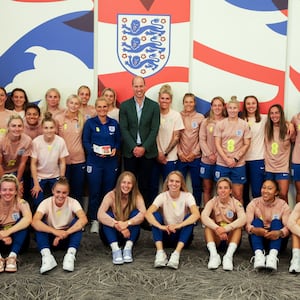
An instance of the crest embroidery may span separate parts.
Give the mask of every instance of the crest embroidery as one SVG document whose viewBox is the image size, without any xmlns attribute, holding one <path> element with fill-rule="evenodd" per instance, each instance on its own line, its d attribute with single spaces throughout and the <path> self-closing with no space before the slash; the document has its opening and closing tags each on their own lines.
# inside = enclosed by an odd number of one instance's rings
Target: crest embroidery
<svg viewBox="0 0 300 300">
<path fill-rule="evenodd" d="M 170 15 L 125 15 L 119 14 L 117 26 L 118 28 L 118 39 L 117 43 L 118 51 L 118 57 L 120 62 L 125 69 L 135 75 L 139 75 L 144 77 L 148 77 L 160 71 L 166 64 L 169 58 L 170 38 Z"/>
</svg>

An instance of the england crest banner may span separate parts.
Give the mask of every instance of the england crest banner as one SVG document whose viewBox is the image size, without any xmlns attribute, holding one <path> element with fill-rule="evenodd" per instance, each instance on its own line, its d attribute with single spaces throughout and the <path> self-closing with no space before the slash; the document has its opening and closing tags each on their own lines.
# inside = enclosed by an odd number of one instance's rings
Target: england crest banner
<svg viewBox="0 0 300 300">
<path fill-rule="evenodd" d="M 144 77 L 148 77 L 160 71 L 167 63 L 170 53 L 170 15 L 140 15 L 118 14 L 117 31 L 117 46 L 118 58 L 121 64 L 126 70 L 135 75 L 139 75 Z"/>
</svg>

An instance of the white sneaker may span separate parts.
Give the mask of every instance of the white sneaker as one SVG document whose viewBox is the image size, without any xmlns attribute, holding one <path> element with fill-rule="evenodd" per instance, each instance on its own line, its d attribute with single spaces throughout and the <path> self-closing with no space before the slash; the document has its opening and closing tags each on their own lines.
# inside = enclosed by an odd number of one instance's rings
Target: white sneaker
<svg viewBox="0 0 300 300">
<path fill-rule="evenodd" d="M 63 260 L 63 270 L 71 272 L 75 271 L 74 270 L 74 261 L 76 260 L 74 255 L 70 253 L 66 253 Z"/>
<path fill-rule="evenodd" d="M 181 257 L 177 254 L 179 253 L 173 252 L 171 255 L 169 260 L 167 264 L 167 267 L 175 269 L 178 269 L 179 263 L 179 257 Z"/>
<path fill-rule="evenodd" d="M 223 270 L 230 271 L 234 270 L 233 269 L 233 261 L 232 257 L 227 256 L 229 255 L 225 255 L 224 254 L 222 263 L 223 267 Z"/>
<path fill-rule="evenodd" d="M 50 255 L 46 255 L 42 256 L 42 264 L 40 269 L 40 273 L 42 274 L 51 270 L 57 266 L 57 263 L 53 255 L 51 253 Z"/>
<path fill-rule="evenodd" d="M 163 251 L 159 251 L 161 252 L 157 252 L 155 258 L 154 266 L 155 268 L 164 267 L 166 266 L 168 262 L 166 253 Z"/>
<path fill-rule="evenodd" d="M 123 258 L 122 251 L 121 249 L 117 249 L 119 250 L 112 251 L 113 263 L 113 264 L 118 265 L 123 264 L 124 262 Z"/>
<path fill-rule="evenodd" d="M 99 222 L 97 220 L 93 220 L 91 223 L 90 233 L 97 233 L 98 235 L 99 231 Z"/>
<path fill-rule="evenodd" d="M 221 258 L 219 254 L 215 254 L 217 255 L 211 255 L 209 259 L 208 265 L 208 269 L 216 269 L 220 266 L 221 262 Z"/>
<path fill-rule="evenodd" d="M 123 249 L 123 259 L 125 263 L 129 263 L 133 262 L 132 249 Z"/>
<path fill-rule="evenodd" d="M 296 256 L 292 258 L 290 263 L 289 272 L 292 273 L 300 273 L 300 257 Z"/>
<path fill-rule="evenodd" d="M 276 256 L 272 255 L 267 255 L 266 258 L 266 268 L 273 270 L 277 270 L 277 264 L 279 260 Z"/>
<path fill-rule="evenodd" d="M 266 257 L 265 256 L 263 253 L 258 253 L 250 260 L 252 261 L 254 257 L 254 269 L 260 269 L 265 268 Z"/>
</svg>

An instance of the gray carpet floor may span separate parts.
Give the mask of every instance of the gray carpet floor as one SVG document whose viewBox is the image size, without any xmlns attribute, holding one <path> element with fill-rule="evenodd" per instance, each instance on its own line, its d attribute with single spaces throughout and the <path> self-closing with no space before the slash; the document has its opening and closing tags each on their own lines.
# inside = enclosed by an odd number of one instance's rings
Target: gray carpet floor
<svg viewBox="0 0 300 300">
<path fill-rule="evenodd" d="M 300 276 L 293 274 L 289 274 L 288 270 L 291 251 L 289 242 L 287 250 L 281 255 L 277 273 L 264 270 L 258 272 L 254 270 L 250 260 L 252 253 L 249 246 L 247 236 L 244 231 L 242 243 L 234 258 L 234 271 L 230 272 L 222 270 L 222 267 L 213 271 L 207 269 L 208 255 L 203 238 L 203 230 L 200 225 L 195 228 L 193 242 L 189 249 L 185 249 L 181 256 L 179 270 L 173 270 L 168 268 L 156 269 L 153 266 L 155 251 L 150 232 L 142 230 L 140 238 L 134 249 L 134 263 L 116 266 L 111 263 L 111 252 L 109 248 L 104 246 L 96 234 L 89 234 L 88 227 L 84 234 L 80 249 L 78 253 L 74 272 L 69 273 L 62 270 L 63 251 L 58 251 L 54 253 L 58 263 L 58 267 L 45 275 L 39 275 L 41 258 L 32 240 L 29 251 L 21 255 L 18 272 L 13 274 L 4 273 L 0 274 L 0 299 L 141 299 L 145 300 L 152 299 L 266 299 L 300 299 Z M 173 249 L 167 249 L 167 254 L 171 253 Z"/>
</svg>

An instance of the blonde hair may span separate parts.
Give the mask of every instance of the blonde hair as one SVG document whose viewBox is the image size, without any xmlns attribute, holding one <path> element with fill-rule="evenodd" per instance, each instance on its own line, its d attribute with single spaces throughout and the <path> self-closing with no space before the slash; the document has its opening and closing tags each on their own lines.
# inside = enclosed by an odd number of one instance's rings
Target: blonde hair
<svg viewBox="0 0 300 300">
<path fill-rule="evenodd" d="M 239 108 L 240 104 L 238 100 L 237 101 L 237 96 L 231 96 L 230 100 L 226 103 L 229 104 L 236 104 Z"/>
<path fill-rule="evenodd" d="M 232 181 L 227 177 L 222 177 L 220 178 L 219 178 L 216 184 L 216 189 L 218 189 L 219 184 L 222 182 L 227 182 L 231 190 L 232 188 Z"/>
<path fill-rule="evenodd" d="M 165 84 L 160 88 L 159 93 L 159 97 L 163 94 L 168 94 L 171 98 L 171 99 L 173 98 L 173 94 L 171 86 L 169 84 Z"/>
<path fill-rule="evenodd" d="M 136 208 L 136 201 L 137 197 L 142 197 L 138 187 L 136 178 L 134 174 L 128 171 L 123 171 L 118 178 L 115 189 L 114 188 L 115 200 L 115 211 L 113 212 L 117 220 L 119 220 L 123 221 L 128 220 L 130 212 Z M 130 177 L 132 184 L 132 188 L 128 195 L 128 202 L 125 208 L 126 209 L 123 209 L 121 201 L 122 197 L 121 184 L 122 180 L 127 176 Z"/>
<path fill-rule="evenodd" d="M 24 122 L 21 116 L 17 114 L 14 114 L 10 116 L 7 124 L 7 126 L 8 128 L 10 124 L 13 120 L 17 120 L 17 119 L 21 120 L 21 121 L 24 126 Z"/>
<path fill-rule="evenodd" d="M 91 95 L 91 91 L 89 87 L 85 85 L 82 85 L 78 88 L 77 93 L 78 95 L 82 89 L 87 89 L 89 91 L 89 95 Z"/>
<path fill-rule="evenodd" d="M 16 193 L 14 201 L 16 203 L 19 197 L 18 198 L 19 190 L 19 182 L 16 176 L 12 174 L 5 174 L 1 177 L 0 182 L 0 188 L 1 190 L 2 183 L 7 182 L 11 182 L 15 184 L 16 189 Z"/>
<path fill-rule="evenodd" d="M 70 187 L 68 179 L 64 176 L 60 176 L 62 177 L 59 177 L 57 181 L 56 180 L 52 188 L 52 193 L 54 189 L 57 185 L 61 184 L 59 185 L 63 185 L 68 187 L 68 191 L 70 191 Z"/>
<path fill-rule="evenodd" d="M 176 175 L 180 178 L 181 184 L 180 190 L 185 192 L 189 192 L 188 191 L 185 180 L 183 174 L 179 171 L 171 171 L 167 176 L 164 182 L 162 190 L 164 192 L 169 190 L 168 183 L 170 176 L 175 175 Z"/>
<path fill-rule="evenodd" d="M 60 101 L 61 97 L 61 95 L 58 89 L 56 88 L 51 88 L 47 90 L 45 94 L 45 98 L 42 102 L 40 106 L 41 110 L 41 113 L 44 115 L 48 110 L 48 104 L 46 99 L 48 95 L 51 92 L 55 92 L 58 96 Z M 57 108 L 59 109 L 59 103 Z"/>
<path fill-rule="evenodd" d="M 108 102 L 104 96 L 102 96 L 98 97 L 95 101 L 95 107 L 98 105 L 96 104 L 100 101 L 104 101 L 108 106 Z"/>
<path fill-rule="evenodd" d="M 104 96 L 105 92 L 109 91 L 113 93 L 114 96 L 113 107 L 116 107 L 116 101 L 117 97 L 116 92 L 113 88 L 107 87 L 109 88 L 104 88 L 101 94 L 101 96 Z"/>
<path fill-rule="evenodd" d="M 78 124 L 81 129 L 83 128 L 84 122 L 84 117 L 80 110 L 79 109 L 77 113 L 78 119 Z M 66 101 L 67 105 L 69 101 L 73 99 L 77 99 L 78 100 L 80 105 L 81 105 L 82 101 L 80 97 L 79 96 L 75 94 L 71 94 L 67 99 Z M 67 118 L 69 116 L 69 112 L 67 109 L 66 114 Z"/>
<path fill-rule="evenodd" d="M 21 122 L 24 130 L 24 122 L 21 116 L 17 114 L 14 114 L 10 116 L 7 124 L 7 129 L 6 136 L 8 137 L 7 141 L 5 138 L 2 142 L 3 144 L 3 149 L 7 148 L 5 147 L 10 147 L 11 143 L 11 139 L 9 135 L 10 131 L 9 132 L 9 127 L 10 123 L 14 120 L 21 120 Z"/>
</svg>

